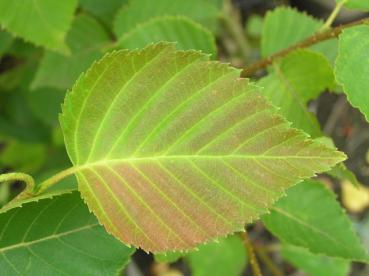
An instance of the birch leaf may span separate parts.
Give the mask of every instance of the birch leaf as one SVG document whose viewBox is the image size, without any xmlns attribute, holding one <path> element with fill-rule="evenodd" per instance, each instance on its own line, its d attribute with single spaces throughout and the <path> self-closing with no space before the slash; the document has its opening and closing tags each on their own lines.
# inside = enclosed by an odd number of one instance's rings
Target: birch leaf
<svg viewBox="0 0 369 276">
<path fill-rule="evenodd" d="M 53 50 L 64 53 L 68 52 L 68 48 L 65 44 L 64 40 L 73 18 L 74 11 L 77 5 L 77 0 L 65 0 L 61 1 L 45 0 L 18 0 L 16 1 L 0 0 L 0 25 L 10 32 L 20 37 L 37 45 Z"/>
<path fill-rule="evenodd" d="M 369 25 L 361 25 L 344 30 L 342 34 L 339 37 L 339 54 L 336 61 L 335 68 L 335 73 L 337 81 L 343 88 L 343 90 L 352 106 L 358 108 L 364 115 L 367 121 L 369 121 L 369 95 L 368 91 L 369 87 L 368 79 L 369 71 Z"/>
<path fill-rule="evenodd" d="M 0 209 L 0 266 L 2 275 L 113 275 L 127 264 L 130 256 L 134 250 L 125 246 L 113 237 L 106 233 L 83 203 L 78 194 L 75 192 L 71 194 L 66 194 L 52 198 L 42 199 L 38 202 L 23 203 L 23 208 Z"/>
<path fill-rule="evenodd" d="M 326 170 L 345 158 L 343 154 L 311 140 L 300 131 L 290 128 L 289 123 L 285 121 L 248 80 L 239 78 L 239 71 L 225 64 L 209 61 L 209 57 L 196 51 L 176 51 L 172 44 L 161 43 L 147 46 L 142 50 L 122 50 L 108 54 L 81 76 L 72 90 L 67 95 L 62 109 L 61 122 L 68 153 L 74 166 L 82 197 L 108 231 L 125 243 L 154 252 L 191 249 L 199 244 L 243 229 L 245 223 L 250 223 L 266 212 L 268 207 L 281 196 L 286 188 L 305 178 Z"/>
</svg>

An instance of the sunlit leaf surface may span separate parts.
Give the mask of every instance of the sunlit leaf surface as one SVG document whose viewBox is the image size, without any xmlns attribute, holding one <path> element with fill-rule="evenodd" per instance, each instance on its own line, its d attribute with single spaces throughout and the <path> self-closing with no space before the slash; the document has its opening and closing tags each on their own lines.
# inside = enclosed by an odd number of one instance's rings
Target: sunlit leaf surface
<svg viewBox="0 0 369 276">
<path fill-rule="evenodd" d="M 245 223 L 252 222 L 283 194 L 284 190 L 302 179 L 328 169 L 344 159 L 344 155 L 308 139 L 305 134 L 291 128 L 248 80 L 238 78 L 239 71 L 221 63 L 209 61 L 206 55 L 193 51 L 176 51 L 172 44 L 159 43 L 138 51 L 123 50 L 111 53 L 92 66 L 86 74 L 82 75 L 65 100 L 61 122 L 69 155 L 75 167 L 81 193 L 86 202 L 107 230 L 124 242 L 154 252 L 189 249 L 200 243 L 243 229 Z"/>
</svg>

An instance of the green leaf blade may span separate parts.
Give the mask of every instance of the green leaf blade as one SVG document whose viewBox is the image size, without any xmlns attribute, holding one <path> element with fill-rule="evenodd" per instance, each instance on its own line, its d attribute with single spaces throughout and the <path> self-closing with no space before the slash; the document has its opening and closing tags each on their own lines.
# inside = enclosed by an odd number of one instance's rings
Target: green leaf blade
<svg viewBox="0 0 369 276">
<path fill-rule="evenodd" d="M 319 182 L 311 180 L 307 180 L 287 190 L 287 196 L 279 200 L 271 210 L 271 214 L 264 216 L 263 221 L 266 226 L 270 231 L 284 242 L 293 245 L 307 248 L 311 252 L 317 254 L 323 254 L 334 257 L 367 262 L 369 258 L 352 228 L 351 222 L 335 199 L 334 194 Z"/>
<path fill-rule="evenodd" d="M 335 71 L 336 78 L 339 84 L 342 85 L 344 91 L 351 105 L 359 109 L 364 115 L 367 121 L 369 121 L 369 95 L 367 92 L 369 88 L 368 80 L 369 70 L 369 45 L 368 41 L 369 37 L 369 25 L 360 25 L 343 31 L 339 38 L 339 54 L 336 60 Z"/>
<path fill-rule="evenodd" d="M 54 1 L 50 0 L 24 0 L 14 1 L 0 0 L 0 22 L 1 26 L 18 36 L 37 45 L 53 50 L 64 53 L 68 52 L 68 49 L 65 44 L 64 39 L 66 33 L 72 21 L 74 11 L 77 6 L 77 0 Z"/>
<path fill-rule="evenodd" d="M 127 263 L 133 250 L 128 248 L 106 233 L 80 199 L 77 192 L 71 194 L 67 194 L 51 199 L 42 199 L 38 202 L 25 203 L 22 208 L 16 208 L 0 213 L 0 225 L 2 230 L 0 236 L 0 264 L 3 275 L 76 275 L 97 275 L 114 274 Z"/>
<path fill-rule="evenodd" d="M 128 49 L 133 49 L 142 48 L 151 43 L 155 43 L 163 41 L 172 42 L 176 42 L 177 49 L 184 50 L 200 50 L 206 53 L 211 54 L 214 58 L 216 55 L 215 37 L 206 29 L 197 23 L 185 17 L 171 17 L 167 16 L 165 17 L 157 17 L 137 26 L 129 32 L 122 36 L 118 43 L 118 46 Z"/>
<path fill-rule="evenodd" d="M 195 51 L 176 51 L 174 45 L 162 43 L 149 46 L 142 50 L 112 52 L 92 66 L 86 74 L 82 75 L 73 89 L 66 97 L 61 118 L 62 127 L 69 156 L 76 167 L 79 189 L 90 208 L 109 231 L 124 242 L 154 252 L 190 249 L 203 242 L 241 230 L 246 222 L 252 222 L 283 194 L 284 189 L 307 177 L 328 169 L 344 158 L 342 154 L 310 140 L 301 132 L 289 128 L 289 124 L 274 110 L 247 80 L 238 78 L 239 71 L 219 62 L 209 61 L 207 56 Z M 290 140 L 288 146 L 284 143 L 286 139 Z"/>
<path fill-rule="evenodd" d="M 269 75 L 259 80 L 258 84 L 263 88 L 262 93 L 275 105 L 280 108 L 280 113 L 293 123 L 293 127 L 301 129 L 313 137 L 317 137 L 321 136 L 321 132 L 319 124 L 317 120 L 312 113 L 308 111 L 307 107 L 308 101 L 315 99 L 325 89 L 333 87 L 335 82 L 333 71 L 327 59 L 319 53 L 314 52 L 310 50 L 297 50 L 287 56 L 279 61 L 275 62 L 272 68 L 274 69 Z"/>
<path fill-rule="evenodd" d="M 115 34 L 120 37 L 134 28 L 138 25 L 156 17 L 167 16 L 185 16 L 203 25 L 213 31 L 216 27 L 217 19 L 219 11 L 216 4 L 209 2 L 211 1 L 197 0 L 189 0 L 185 1 L 173 0 L 157 0 L 154 6 L 150 0 L 135 0 L 129 2 L 128 5 L 124 5 L 115 18 L 114 27 Z"/>
</svg>

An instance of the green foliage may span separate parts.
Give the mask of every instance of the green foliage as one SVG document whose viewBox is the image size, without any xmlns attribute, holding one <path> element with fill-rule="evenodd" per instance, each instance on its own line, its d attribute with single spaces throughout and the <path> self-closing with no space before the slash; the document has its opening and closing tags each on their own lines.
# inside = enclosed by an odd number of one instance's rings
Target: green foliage
<svg viewBox="0 0 369 276">
<path fill-rule="evenodd" d="M 307 248 L 313 253 L 323 254 L 334 257 L 338 257 L 353 260 L 368 261 L 369 258 L 353 230 L 350 221 L 342 209 L 336 201 L 334 194 L 319 182 L 311 180 L 307 180 L 289 189 L 286 197 L 280 199 L 271 209 L 271 213 L 263 217 L 263 221 L 268 229 L 275 235 L 286 243 Z"/>
<path fill-rule="evenodd" d="M 119 37 L 133 29 L 139 25 L 155 17 L 168 16 L 185 16 L 190 18 L 203 25 L 213 31 L 216 29 L 218 12 L 219 14 L 218 6 L 215 2 L 207 0 L 188 0 L 184 1 L 178 0 L 156 0 L 154 5 L 151 0 L 133 0 L 135 1 L 130 1 L 128 5 L 124 5 L 117 15 L 114 24 L 115 34 Z"/>
<path fill-rule="evenodd" d="M 119 46 L 123 48 L 132 49 L 142 48 L 151 43 L 163 41 L 175 42 L 178 49 L 185 50 L 189 50 L 194 49 L 203 51 L 204 53 L 208 53 L 215 57 L 216 53 L 215 39 L 210 32 L 200 25 L 184 17 L 157 17 L 137 26 L 129 32 L 122 36 L 118 43 Z"/>
<path fill-rule="evenodd" d="M 221 240 L 200 246 L 197 251 L 189 253 L 186 257 L 192 271 L 192 275 L 197 276 L 205 276 L 209 275 L 216 276 L 222 276 L 226 275 L 231 276 L 239 276 L 245 267 L 247 262 L 247 255 L 241 238 L 236 235 L 225 238 L 222 238 Z"/>
<path fill-rule="evenodd" d="M 354 27 L 343 31 L 339 38 L 339 54 L 336 61 L 335 73 L 337 80 L 343 87 L 343 89 L 346 94 L 348 99 L 353 106 L 359 108 L 369 122 L 369 93 L 366 92 L 369 90 L 368 74 L 369 76 L 369 53 L 368 49 L 369 45 L 369 25 L 362 25 L 360 26 Z"/>
<path fill-rule="evenodd" d="M 332 69 L 330 65 L 323 55 L 307 50 L 298 50 L 290 54 L 279 62 L 274 63 L 273 68 L 273 72 L 260 80 L 258 84 L 263 88 L 262 93 L 274 104 L 280 108 L 280 112 L 292 123 L 292 126 L 303 130 L 313 137 L 317 137 L 321 136 L 320 127 L 318 122 L 314 115 L 308 111 L 307 106 L 308 101 L 315 99 L 323 90 L 334 86 L 334 77 Z"/>
<path fill-rule="evenodd" d="M 296 267 L 307 273 L 312 276 L 324 276 L 331 275 L 340 276 L 344 276 L 348 275 L 349 271 L 349 267 L 350 263 L 348 261 L 340 259 L 328 257 L 323 255 L 318 255 L 310 253 L 309 251 L 303 248 L 289 245 L 283 245 L 281 253 L 284 259 L 285 259 Z"/>
<path fill-rule="evenodd" d="M 105 1 L 97 0 L 79 0 L 82 9 L 90 13 L 95 16 L 101 20 L 106 24 L 110 26 L 113 22 L 113 20 L 120 7 L 121 7 L 126 4 L 127 4 L 128 0 L 103 0 Z"/>
<path fill-rule="evenodd" d="M 45 161 L 46 157 L 46 149 L 44 145 L 40 143 L 25 143 L 14 140 L 10 141 L 6 141 L 6 145 L 4 149 L 0 153 L 0 165 L 7 167 L 13 168 L 14 170 L 21 171 L 27 173 L 34 173 L 38 171 L 41 167 Z"/>
<path fill-rule="evenodd" d="M 274 111 L 248 81 L 237 78 L 239 71 L 217 62 L 209 63 L 207 56 L 193 51 L 176 51 L 172 44 L 155 44 L 140 51 L 120 51 L 107 55 L 89 69 L 88 73 L 82 76 L 65 100 L 61 123 L 69 156 L 76 167 L 80 191 L 89 206 L 109 232 L 126 243 L 154 252 L 189 249 L 212 238 L 241 230 L 245 222 L 251 222 L 282 194 L 283 190 L 303 178 L 311 177 L 318 172 L 324 171 L 345 158 L 342 154 L 308 139 L 303 133 L 290 129 L 287 122 Z M 144 220 L 133 211 L 150 212 L 149 221 Z M 190 207 L 194 204 L 200 205 L 196 212 Z M 275 179 L 268 186 L 264 186 L 268 179 Z M 298 169 L 293 172 L 286 162 Z M 290 142 L 288 146 L 283 143 L 287 138 Z M 200 184 L 207 191 L 199 189 Z"/>
<path fill-rule="evenodd" d="M 291 46 L 312 35 L 321 27 L 323 23 L 306 14 L 301 13 L 294 9 L 285 7 L 281 7 L 267 13 L 264 21 L 262 38 L 261 51 L 263 57 L 265 57 Z"/>
<path fill-rule="evenodd" d="M 77 0 L 65 0 L 61 1 L 45 0 L 18 0 L 16 1 L 0 0 L 0 25 L 14 34 L 26 40 L 49 49 L 64 53 L 69 51 L 65 44 L 64 39 L 73 18 L 73 14 L 77 4 Z"/>
<path fill-rule="evenodd" d="M 13 40 L 12 36 L 8 33 L 4 32 L 0 30 L 0 59 L 3 54 L 9 47 L 13 41 Z"/>
<path fill-rule="evenodd" d="M 332 24 L 343 6 L 364 11 L 369 11 L 368 1 L 341 0 L 324 22 L 290 7 L 279 7 L 266 13 L 238 5 L 234 1 L 212 0 L 64 0 L 0 0 L 0 171 L 0 200 L 0 275 L 121 275 L 136 247 L 155 253 L 155 263 L 149 270 L 186 267 L 192 275 L 238 275 L 256 268 L 252 258 L 248 268 L 246 252 L 253 246 L 263 274 L 267 269 L 276 274 L 290 272 L 285 262 L 310 275 L 347 275 L 352 261 L 369 262 L 369 258 L 352 227 L 352 219 L 356 220 L 366 235 L 364 212 L 348 216 L 339 204 L 333 191 L 341 191 L 337 184 L 345 180 L 361 186 L 355 176 L 342 162 L 346 155 L 336 151 L 333 141 L 338 137 L 349 145 L 361 134 L 345 125 L 344 129 L 329 129 L 335 113 L 331 112 L 326 127 L 319 124 L 331 109 L 321 105 L 327 95 L 320 97 L 323 91 L 346 93 L 349 102 L 369 119 L 368 75 L 369 31 L 368 20 L 332 29 Z M 257 68 L 250 80 L 239 78 L 240 72 L 226 62 L 240 68 Z M 331 188 L 310 178 L 324 172 L 340 181 L 324 178 Z M 247 228 L 251 241 L 247 242 L 238 234 L 247 224 L 256 223 L 261 215 L 261 221 Z M 139 261 L 127 269 L 128 276 L 141 265 Z M 322 129 L 334 133 L 333 137 L 325 137 Z M 271 241 L 264 228 L 268 228 L 275 237 Z M 309 47 L 301 44 L 302 40 L 310 42 Z M 352 273 L 357 272 L 357 266 L 352 266 Z M 270 255 L 269 248 L 278 251 Z M 261 62 L 252 63 L 261 56 Z"/>
<path fill-rule="evenodd" d="M 27 203 L 21 208 L 12 209 L 0 215 L 0 229 L 2 229 L 0 237 L 0 260 L 1 274 L 7 275 L 114 275 L 116 271 L 128 263 L 130 256 L 134 250 L 127 247 L 106 233 L 86 207 L 77 193 L 59 196 L 54 199 L 43 199 L 38 202 Z"/>
<path fill-rule="evenodd" d="M 89 16 L 85 15 L 81 15 L 76 17 L 66 39 L 67 44 L 71 51 L 71 55 L 67 57 L 57 53 L 50 52 L 46 52 L 41 61 L 38 71 L 32 84 L 32 88 L 47 87 L 52 87 L 64 90 L 71 88 L 73 84 L 81 73 L 89 67 L 94 61 L 102 56 L 102 52 L 101 48 L 109 42 L 109 36 L 105 30 L 96 20 Z"/>
<path fill-rule="evenodd" d="M 364 0 L 336 0 L 337 3 L 345 2 L 345 6 L 352 9 L 358 9 L 364 11 L 368 11 L 369 9 L 369 2 Z"/>
</svg>

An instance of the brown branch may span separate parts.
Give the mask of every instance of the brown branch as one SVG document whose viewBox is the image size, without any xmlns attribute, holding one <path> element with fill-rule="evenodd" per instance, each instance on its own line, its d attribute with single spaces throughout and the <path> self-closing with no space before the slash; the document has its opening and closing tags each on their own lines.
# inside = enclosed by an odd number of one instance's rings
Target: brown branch
<svg viewBox="0 0 369 276">
<path fill-rule="evenodd" d="M 253 273 L 254 276 L 262 276 L 260 268 L 254 252 L 253 247 L 249 238 L 248 235 L 247 231 L 245 230 L 246 231 L 241 233 L 241 238 L 242 238 L 247 251 L 248 256 L 249 260 Z"/>
<path fill-rule="evenodd" d="M 287 55 L 291 52 L 295 50 L 308 47 L 320 42 L 334 38 L 338 36 L 344 29 L 358 25 L 369 23 L 369 18 L 365 18 L 347 24 L 341 25 L 323 32 L 319 32 L 294 45 L 276 53 L 249 66 L 243 69 L 241 73 L 241 77 L 247 77 L 251 76 L 261 69 L 265 68 L 273 63 L 277 59 L 283 57 Z"/>
</svg>

